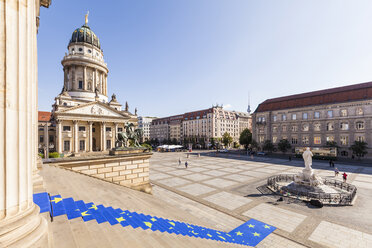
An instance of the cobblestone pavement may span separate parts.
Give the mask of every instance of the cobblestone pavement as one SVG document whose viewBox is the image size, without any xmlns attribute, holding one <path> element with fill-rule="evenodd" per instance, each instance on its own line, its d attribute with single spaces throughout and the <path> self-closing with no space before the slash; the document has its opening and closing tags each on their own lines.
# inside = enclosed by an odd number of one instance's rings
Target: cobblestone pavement
<svg viewBox="0 0 372 248">
<path fill-rule="evenodd" d="M 279 228 L 256 247 L 372 247 L 372 167 L 366 167 L 341 164 L 336 166 L 342 174 L 344 170 L 349 176 L 349 182 L 358 187 L 357 198 L 353 206 L 315 208 L 303 203 L 299 204 L 287 199 L 282 202 L 277 202 L 275 198 L 269 195 L 263 195 L 256 188 L 265 184 L 268 176 L 284 173 L 295 173 L 303 169 L 303 162 L 296 160 L 290 161 L 276 158 L 258 157 L 252 159 L 244 156 L 225 154 L 216 155 L 215 153 L 202 152 L 200 156 L 196 153 L 189 154 L 189 159 L 186 153 L 154 153 L 150 163 L 150 179 L 155 185 L 155 195 L 157 186 L 171 191 L 180 196 L 176 204 L 182 205 L 185 198 L 201 205 L 209 207 L 225 214 L 218 217 L 230 215 L 234 219 L 245 221 L 251 218 L 270 224 Z M 313 161 L 313 167 L 320 176 L 328 178 L 335 178 L 333 168 L 329 167 L 328 163 Z M 187 160 L 188 168 L 183 165 Z M 180 166 L 178 162 L 180 158 L 182 162 Z M 340 175 L 336 180 L 342 180 Z M 208 217 L 213 218 L 214 214 Z"/>
</svg>

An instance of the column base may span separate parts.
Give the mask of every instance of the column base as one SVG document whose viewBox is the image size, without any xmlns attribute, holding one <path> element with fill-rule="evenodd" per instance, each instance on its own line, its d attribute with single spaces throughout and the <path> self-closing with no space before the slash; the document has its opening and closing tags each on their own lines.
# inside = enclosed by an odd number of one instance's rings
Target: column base
<svg viewBox="0 0 372 248">
<path fill-rule="evenodd" d="M 49 238 L 48 227 L 47 221 L 38 214 L 40 210 L 38 206 L 32 203 L 32 206 L 18 214 L 9 218 L 6 218 L 0 221 L 0 247 L 18 248 L 35 247 L 50 247 L 48 239 Z"/>
</svg>

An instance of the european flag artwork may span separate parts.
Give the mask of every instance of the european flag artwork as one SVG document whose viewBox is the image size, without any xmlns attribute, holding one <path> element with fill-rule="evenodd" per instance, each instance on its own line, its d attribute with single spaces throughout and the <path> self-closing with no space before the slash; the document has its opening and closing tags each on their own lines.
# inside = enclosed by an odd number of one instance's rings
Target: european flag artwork
<svg viewBox="0 0 372 248">
<path fill-rule="evenodd" d="M 133 228 L 140 228 L 144 230 L 149 229 L 153 231 L 165 232 L 173 234 L 213 240 L 250 246 L 255 246 L 275 230 L 276 228 L 270 225 L 252 219 L 240 226 L 229 232 L 225 232 L 195 225 L 144 214 L 120 209 L 115 209 L 111 207 L 106 207 L 102 205 L 96 205 L 92 202 L 86 203 L 80 200 L 76 201 L 72 198 L 62 198 L 60 195 L 50 196 L 47 192 L 34 194 L 33 198 L 35 203 L 40 207 L 40 212 L 45 212 L 49 211 L 51 216 L 66 215 L 68 219 L 82 218 L 83 222 L 95 220 L 99 224 L 105 222 L 115 225 L 119 224 L 123 227 L 129 226 Z"/>
</svg>

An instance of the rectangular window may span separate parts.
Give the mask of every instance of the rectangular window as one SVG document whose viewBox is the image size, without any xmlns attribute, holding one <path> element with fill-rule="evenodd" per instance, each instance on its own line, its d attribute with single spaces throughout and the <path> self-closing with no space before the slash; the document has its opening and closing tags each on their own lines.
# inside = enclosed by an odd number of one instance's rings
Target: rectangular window
<svg viewBox="0 0 372 248">
<path fill-rule="evenodd" d="M 275 114 L 273 117 L 273 121 L 276 122 L 277 120 L 277 116 Z"/>
<path fill-rule="evenodd" d="M 277 132 L 277 126 L 273 126 L 273 132 Z"/>
<path fill-rule="evenodd" d="M 80 147 L 79 145 L 80 151 L 85 151 L 85 140 L 80 140 Z"/>
<path fill-rule="evenodd" d="M 349 128 L 349 124 L 347 122 L 344 122 L 340 123 L 340 129 L 343 130 L 348 130 Z"/>
<path fill-rule="evenodd" d="M 118 132 L 122 132 L 123 130 L 123 128 L 118 128 Z"/>
<path fill-rule="evenodd" d="M 69 126 L 63 126 L 63 131 L 71 131 L 71 127 Z"/>
<path fill-rule="evenodd" d="M 83 81 L 79 81 L 79 89 L 83 89 Z"/>
<path fill-rule="evenodd" d="M 297 126 L 292 126 L 291 129 L 292 132 L 297 132 L 298 128 Z"/>
<path fill-rule="evenodd" d="M 282 120 L 285 121 L 286 121 L 287 118 L 285 114 L 282 115 Z"/>
<path fill-rule="evenodd" d="M 334 136 L 327 136 L 326 139 L 327 142 L 333 142 L 334 140 Z"/>
<path fill-rule="evenodd" d="M 40 135 L 39 140 L 40 143 L 43 143 L 44 141 L 44 136 L 42 135 Z"/>
<path fill-rule="evenodd" d="M 297 144 L 298 143 L 298 139 L 296 137 L 292 137 L 291 142 L 293 144 Z"/>
<path fill-rule="evenodd" d="M 341 145 L 345 145 L 344 146 L 348 145 L 349 141 L 348 143 L 348 136 L 340 136 L 340 141 Z"/>
<path fill-rule="evenodd" d="M 111 132 L 111 127 L 106 127 L 106 132 Z"/>
<path fill-rule="evenodd" d="M 333 116 L 333 112 L 334 111 L 331 110 L 327 111 L 327 116 L 328 118 L 332 118 Z"/>
<path fill-rule="evenodd" d="M 356 139 L 356 141 L 362 142 L 366 141 L 365 140 L 364 136 L 357 136 Z"/>
<path fill-rule="evenodd" d="M 341 115 L 342 117 L 346 117 L 347 115 L 347 109 L 343 109 L 342 111 L 341 109 Z"/>
<path fill-rule="evenodd" d="M 86 130 L 85 126 L 79 126 L 79 131 L 86 131 Z"/>
<path fill-rule="evenodd" d="M 64 141 L 64 150 L 65 152 L 69 152 L 70 150 L 70 141 Z"/>
<path fill-rule="evenodd" d="M 282 126 L 282 131 L 285 132 L 287 131 L 287 127 L 286 126 Z"/>
<path fill-rule="evenodd" d="M 319 136 L 315 136 L 314 139 L 314 144 L 321 144 L 321 137 Z"/>
<path fill-rule="evenodd" d="M 296 120 L 297 116 L 296 114 L 292 114 L 292 120 Z"/>
<path fill-rule="evenodd" d="M 53 135 L 49 135 L 49 142 L 52 143 L 54 142 L 54 136 Z"/>
<path fill-rule="evenodd" d="M 303 113 L 303 116 L 302 116 L 304 120 L 307 120 L 308 118 L 308 113 Z"/>
<path fill-rule="evenodd" d="M 305 144 L 309 144 L 309 137 L 307 136 L 303 136 L 302 139 L 302 143 Z"/>
<path fill-rule="evenodd" d="M 364 128 L 364 122 L 360 121 L 358 122 L 356 122 L 356 129 L 359 130 L 363 130 Z"/>
<path fill-rule="evenodd" d="M 106 140 L 106 149 L 111 149 L 111 140 Z"/>
<path fill-rule="evenodd" d="M 95 132 L 95 128 L 92 128 L 92 132 Z"/>
<path fill-rule="evenodd" d="M 277 136 L 273 136 L 272 140 L 273 138 L 273 143 L 276 143 L 277 141 Z"/>
<path fill-rule="evenodd" d="M 320 117 L 320 112 L 314 112 L 314 117 L 315 119 L 319 119 Z"/>
</svg>

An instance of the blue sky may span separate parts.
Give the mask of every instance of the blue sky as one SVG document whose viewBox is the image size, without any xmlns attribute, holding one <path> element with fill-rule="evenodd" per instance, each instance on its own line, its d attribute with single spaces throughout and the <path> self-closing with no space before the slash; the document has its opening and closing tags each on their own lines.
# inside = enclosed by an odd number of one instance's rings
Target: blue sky
<svg viewBox="0 0 372 248">
<path fill-rule="evenodd" d="M 108 85 L 109 97 L 115 92 L 118 99 L 123 105 L 127 100 L 131 111 L 137 106 L 139 115 L 162 117 L 207 108 L 216 103 L 224 104 L 227 108 L 242 111 L 247 109 L 249 91 L 251 98 L 251 105 L 253 110 L 265 99 L 363 82 L 372 81 L 372 1 L 320 0 L 305 1 L 287 0 L 187 0 L 182 1 L 166 0 L 62 0 L 53 0 L 49 9 L 42 9 L 38 40 L 39 90 L 39 109 L 49 111 L 63 84 L 63 70 L 60 62 L 65 54 L 69 40 L 74 29 L 84 24 L 84 15 L 89 10 L 89 25 L 100 39 L 105 59 L 109 68 Z"/>
</svg>

